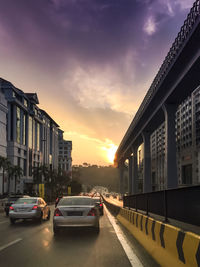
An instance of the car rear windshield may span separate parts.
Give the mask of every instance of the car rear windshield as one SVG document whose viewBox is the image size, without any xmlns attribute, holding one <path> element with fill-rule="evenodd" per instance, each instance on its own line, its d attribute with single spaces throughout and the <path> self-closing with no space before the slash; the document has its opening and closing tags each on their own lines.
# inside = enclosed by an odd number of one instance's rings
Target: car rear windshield
<svg viewBox="0 0 200 267">
<path fill-rule="evenodd" d="M 78 205 L 82 206 L 87 205 L 93 205 L 92 200 L 89 198 L 63 198 L 59 201 L 58 205 L 60 206 L 65 205 Z"/>
<path fill-rule="evenodd" d="M 25 198 L 20 198 L 14 203 L 17 204 L 33 204 L 37 203 L 37 199 Z"/>
</svg>

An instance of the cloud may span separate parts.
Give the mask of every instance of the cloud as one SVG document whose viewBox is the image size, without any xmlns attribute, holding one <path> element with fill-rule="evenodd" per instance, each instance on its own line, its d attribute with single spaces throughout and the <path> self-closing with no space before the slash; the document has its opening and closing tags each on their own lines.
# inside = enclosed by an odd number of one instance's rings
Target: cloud
<svg viewBox="0 0 200 267">
<path fill-rule="evenodd" d="M 147 19 L 147 20 L 144 26 L 144 31 L 149 35 L 153 35 L 156 31 L 156 25 L 155 20 L 152 16 L 148 18 Z"/>
</svg>

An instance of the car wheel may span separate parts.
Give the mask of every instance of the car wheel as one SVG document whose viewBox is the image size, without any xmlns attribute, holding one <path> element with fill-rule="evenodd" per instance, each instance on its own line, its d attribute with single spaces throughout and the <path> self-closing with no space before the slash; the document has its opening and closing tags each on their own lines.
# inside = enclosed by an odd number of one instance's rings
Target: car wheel
<svg viewBox="0 0 200 267">
<path fill-rule="evenodd" d="M 61 230 L 57 227 L 53 227 L 53 229 L 54 235 L 58 235 L 60 231 Z"/>
<path fill-rule="evenodd" d="M 38 222 L 41 223 L 43 218 L 43 213 L 41 211 L 41 214 L 39 218 L 38 217 Z"/>
<path fill-rule="evenodd" d="M 10 223 L 13 224 L 15 223 L 15 219 L 11 218 L 10 219 Z"/>
<path fill-rule="evenodd" d="M 49 211 L 48 213 L 47 220 L 50 220 L 50 216 L 51 212 Z"/>
<path fill-rule="evenodd" d="M 9 211 L 6 211 L 6 216 L 9 216 Z"/>
<path fill-rule="evenodd" d="M 94 227 L 94 231 L 97 235 L 98 234 L 100 230 L 99 224 L 98 222 L 97 226 Z"/>
</svg>

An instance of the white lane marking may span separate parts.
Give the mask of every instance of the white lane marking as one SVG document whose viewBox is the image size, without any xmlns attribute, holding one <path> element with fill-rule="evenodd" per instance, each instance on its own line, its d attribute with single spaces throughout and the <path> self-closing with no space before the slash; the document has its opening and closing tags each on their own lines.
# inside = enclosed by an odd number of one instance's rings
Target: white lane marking
<svg viewBox="0 0 200 267">
<path fill-rule="evenodd" d="M 120 228 L 116 223 L 115 218 L 113 217 L 105 206 L 104 204 L 104 207 L 106 210 L 107 215 L 109 220 L 113 227 L 120 242 L 130 262 L 132 266 L 137 267 L 142 267 L 143 265 L 137 256 L 136 256 L 131 248 L 128 243 L 125 236 L 124 235 Z"/>
<path fill-rule="evenodd" d="M 10 246 L 11 246 L 21 241 L 23 239 L 19 238 L 5 245 L 0 247 L 0 251 L 1 251 L 9 247 Z"/>
<path fill-rule="evenodd" d="M 9 221 L 1 221 L 0 224 L 8 222 Z"/>
</svg>

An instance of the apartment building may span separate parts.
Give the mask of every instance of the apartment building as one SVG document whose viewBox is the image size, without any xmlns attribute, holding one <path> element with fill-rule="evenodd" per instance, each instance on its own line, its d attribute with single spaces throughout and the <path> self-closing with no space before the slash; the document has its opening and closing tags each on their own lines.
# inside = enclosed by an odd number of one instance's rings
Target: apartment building
<svg viewBox="0 0 200 267">
<path fill-rule="evenodd" d="M 183 186 L 196 185 L 200 184 L 200 86 L 178 106 L 176 113 L 176 137 L 177 159 L 178 186 Z M 151 138 L 151 164 L 152 190 L 162 190 L 166 188 L 166 180 L 164 174 L 165 146 L 165 125 L 164 123 L 152 133 Z"/>
<path fill-rule="evenodd" d="M 16 186 L 13 180 L 11 180 L 9 191 L 12 192 L 16 191 L 17 192 L 32 191 L 34 187 L 32 168 L 43 164 L 47 165 L 51 169 L 58 169 L 58 129 L 59 125 L 43 110 L 38 107 L 39 101 L 36 93 L 25 93 L 21 90 L 17 88 L 11 83 L 3 79 L 0 79 L 1 91 L 4 96 L 8 106 L 7 121 L 7 157 L 13 165 L 21 167 L 23 171 L 23 175 Z"/>
<path fill-rule="evenodd" d="M 59 158 L 58 156 L 59 164 L 59 170 L 63 171 L 70 176 L 71 180 L 72 178 L 72 155 L 71 157 L 72 149 L 72 141 L 67 141 L 63 139 L 63 131 L 59 129 L 58 131 L 59 133 L 59 141 L 58 145 L 59 149 Z"/>
</svg>

